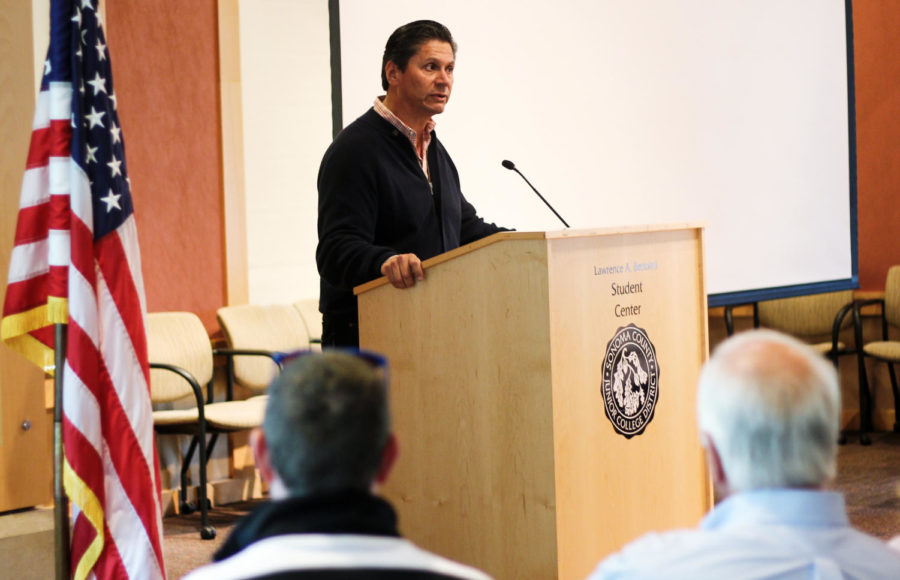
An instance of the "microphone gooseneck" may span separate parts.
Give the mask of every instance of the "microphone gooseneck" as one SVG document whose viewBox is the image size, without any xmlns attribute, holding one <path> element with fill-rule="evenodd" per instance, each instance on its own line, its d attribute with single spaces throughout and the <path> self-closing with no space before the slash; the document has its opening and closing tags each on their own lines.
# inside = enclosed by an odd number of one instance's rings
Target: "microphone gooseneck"
<svg viewBox="0 0 900 580">
<path fill-rule="evenodd" d="M 501 165 L 505 168 L 516 172 L 529 186 L 534 192 L 543 202 L 556 216 L 564 225 L 567 228 L 571 227 L 569 225 L 552 206 L 519 170 L 515 166 L 513 162 L 509 160 L 503 160 Z"/>
</svg>

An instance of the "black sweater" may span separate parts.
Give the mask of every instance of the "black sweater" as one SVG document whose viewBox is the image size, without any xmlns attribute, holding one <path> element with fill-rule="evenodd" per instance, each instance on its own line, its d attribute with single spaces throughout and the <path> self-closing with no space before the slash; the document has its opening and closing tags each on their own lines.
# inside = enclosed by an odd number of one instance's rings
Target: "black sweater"
<svg viewBox="0 0 900 580">
<path fill-rule="evenodd" d="M 426 179 L 410 141 L 371 108 L 339 134 L 324 155 L 318 174 L 318 244 L 316 254 L 317 265 L 321 277 L 320 310 L 327 315 L 356 316 L 357 308 L 353 287 L 381 276 L 380 268 L 384 261 L 394 254 L 413 253 L 423 260 L 503 230 L 493 224 L 484 222 L 462 195 L 458 173 L 449 155 L 434 133 L 428 151 L 428 163 L 432 184 Z"/>
</svg>

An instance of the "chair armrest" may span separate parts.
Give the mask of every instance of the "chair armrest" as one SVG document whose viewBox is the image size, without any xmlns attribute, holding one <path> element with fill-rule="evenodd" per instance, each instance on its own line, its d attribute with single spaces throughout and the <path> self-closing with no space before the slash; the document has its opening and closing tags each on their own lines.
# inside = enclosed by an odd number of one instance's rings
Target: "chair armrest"
<svg viewBox="0 0 900 580">
<path fill-rule="evenodd" d="M 887 322 L 884 313 L 884 308 L 885 302 L 884 298 L 877 298 L 873 299 L 856 300 L 853 304 L 853 315 L 856 346 L 860 353 L 862 351 L 863 343 L 861 315 L 862 308 L 872 305 L 881 305 L 881 311 L 880 317 L 882 326 L 882 334 L 883 340 L 888 340 L 888 333 Z"/>
<path fill-rule="evenodd" d="M 856 307 L 856 301 L 851 301 L 841 307 L 836 314 L 833 322 L 832 333 L 832 346 L 831 351 L 836 357 L 838 354 L 838 348 L 839 336 L 846 317 L 849 314 L 854 322 L 854 330 L 856 319 L 854 315 Z M 859 348 L 858 342 L 855 347 Z"/>
<path fill-rule="evenodd" d="M 226 375 L 227 379 L 226 396 L 226 401 L 232 401 L 234 398 L 234 383 L 235 379 L 234 370 L 234 358 L 238 356 L 258 356 L 267 357 L 277 364 L 280 371 L 281 367 L 275 357 L 275 352 L 266 350 L 256 349 L 245 349 L 217 348 L 212 350 L 214 355 L 226 356 Z M 212 403 L 212 385 L 209 386 L 209 399 Z"/>
<path fill-rule="evenodd" d="M 754 328 L 759 328 L 759 317 L 757 307 L 757 302 L 753 302 L 751 303 L 747 303 L 728 305 L 724 306 L 724 317 L 726 328 L 727 336 L 733 336 L 734 332 L 733 308 L 749 305 L 753 307 L 753 322 Z"/>
<path fill-rule="evenodd" d="M 198 418 L 201 423 L 205 421 L 203 393 L 202 388 L 194 376 L 187 370 L 179 366 L 166 363 L 156 363 L 150 362 L 148 368 L 166 370 L 172 372 L 182 377 L 191 387 L 194 393 L 198 411 Z"/>
</svg>

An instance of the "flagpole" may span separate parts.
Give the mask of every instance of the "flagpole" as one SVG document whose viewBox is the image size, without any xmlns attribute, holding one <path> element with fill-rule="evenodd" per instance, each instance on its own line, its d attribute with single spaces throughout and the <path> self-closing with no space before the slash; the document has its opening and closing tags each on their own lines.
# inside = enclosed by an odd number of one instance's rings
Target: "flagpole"
<svg viewBox="0 0 900 580">
<path fill-rule="evenodd" d="M 66 324 L 55 324 L 55 330 L 54 415 L 54 518 L 56 574 L 56 580 L 67 580 L 71 578 L 70 569 L 71 565 L 69 531 L 69 513 L 68 499 L 65 493 L 63 479 L 64 454 L 62 428 L 63 404 L 63 370 L 65 362 L 66 344 Z"/>
</svg>

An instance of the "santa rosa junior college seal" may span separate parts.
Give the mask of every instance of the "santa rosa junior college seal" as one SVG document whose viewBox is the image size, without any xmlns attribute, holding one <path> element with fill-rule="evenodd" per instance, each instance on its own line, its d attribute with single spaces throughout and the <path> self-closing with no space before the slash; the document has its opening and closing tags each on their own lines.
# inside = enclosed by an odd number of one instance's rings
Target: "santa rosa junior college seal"
<svg viewBox="0 0 900 580">
<path fill-rule="evenodd" d="M 616 432 L 629 439 L 642 433 L 653 418 L 655 408 L 659 395 L 659 367 L 654 346 L 650 340 L 645 330 L 632 324 L 618 329 L 608 344 L 603 362 L 602 391 L 606 415 Z"/>
</svg>

